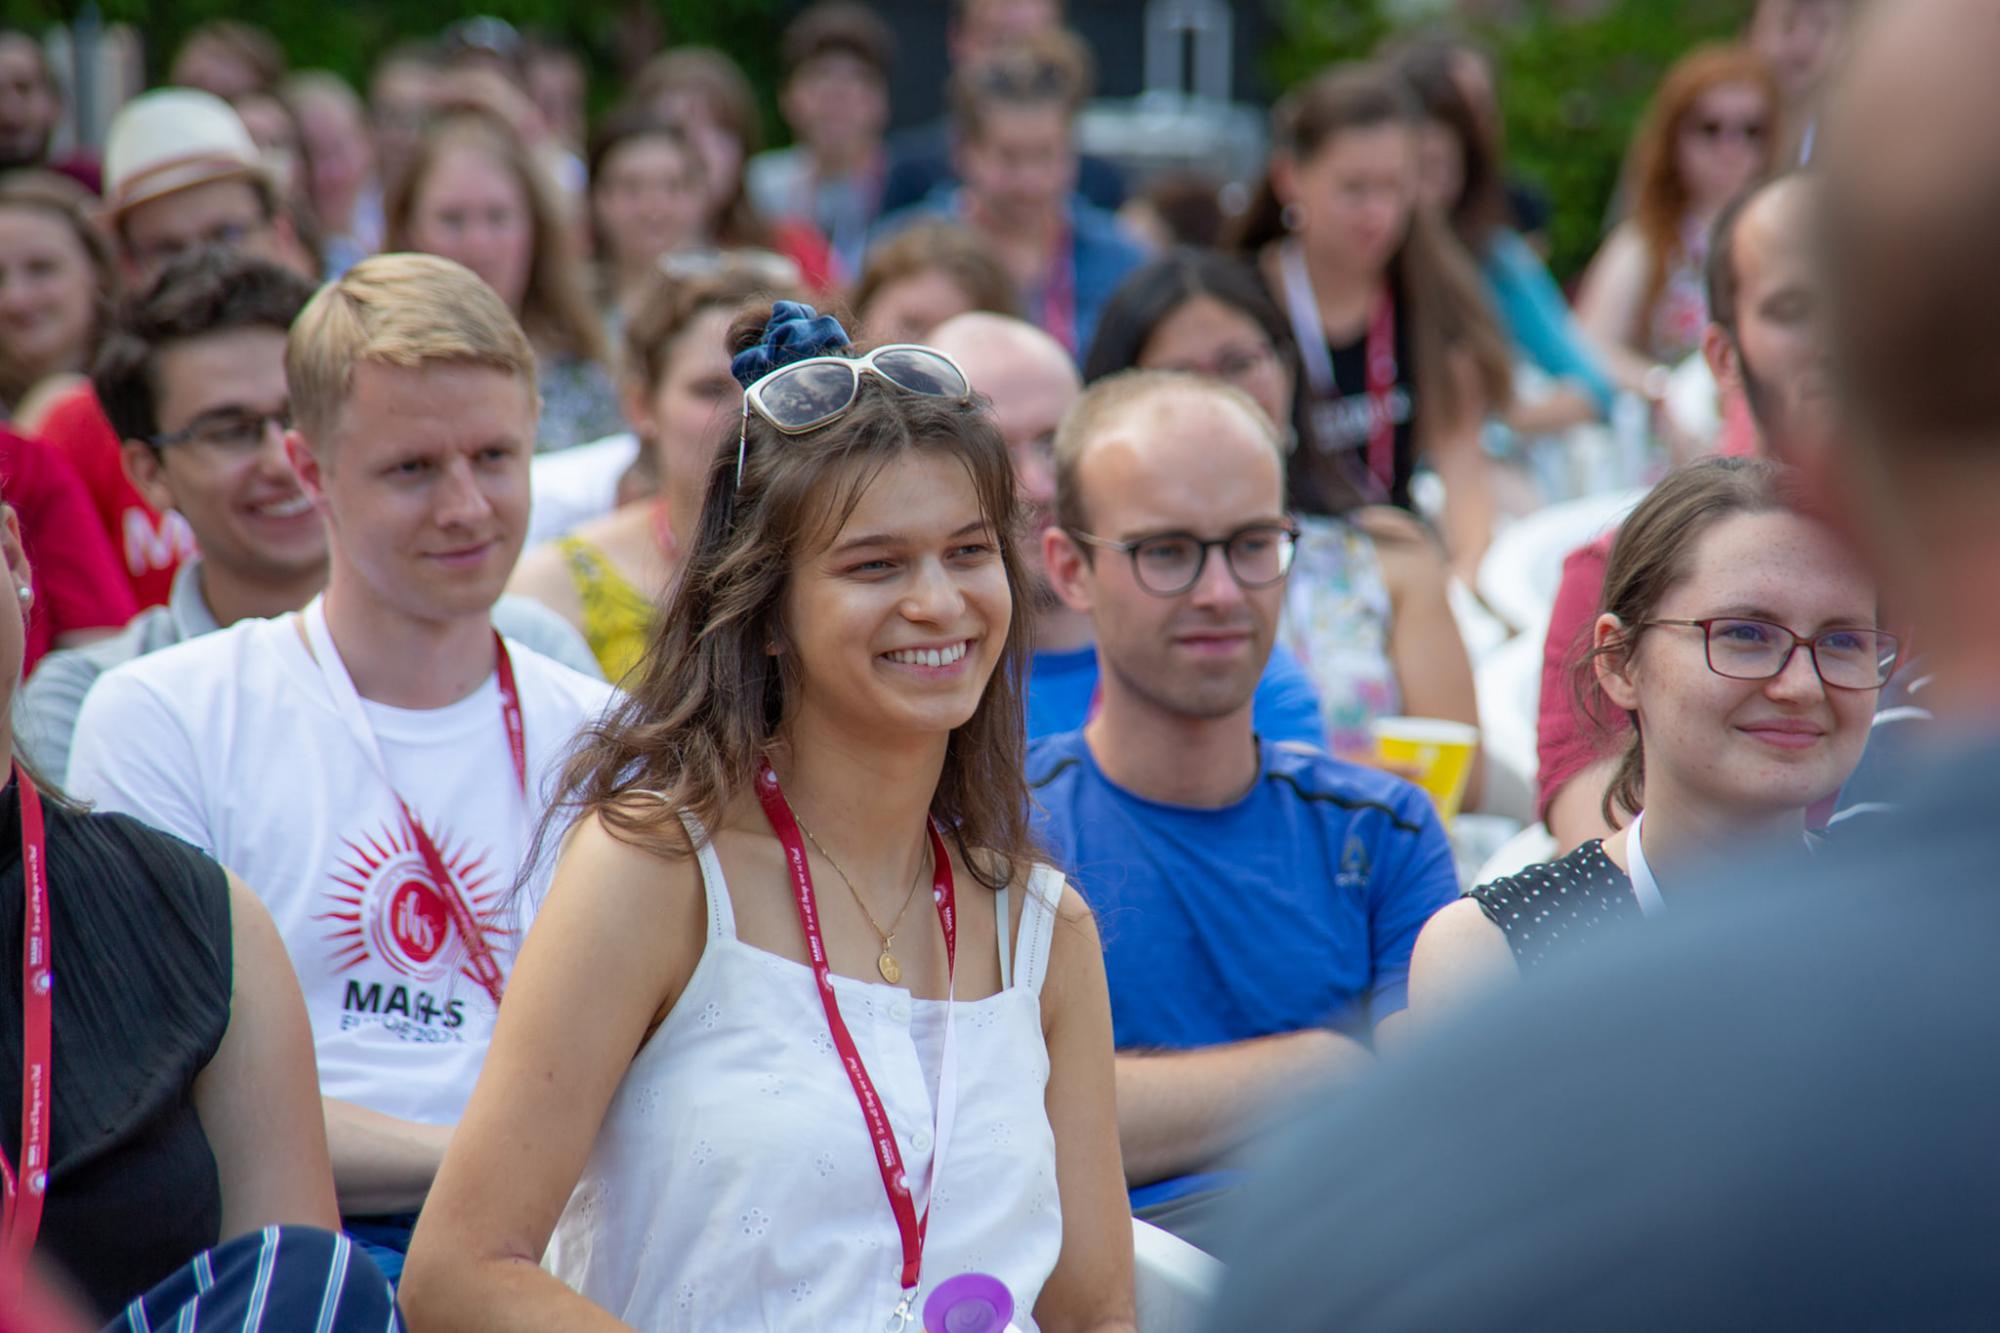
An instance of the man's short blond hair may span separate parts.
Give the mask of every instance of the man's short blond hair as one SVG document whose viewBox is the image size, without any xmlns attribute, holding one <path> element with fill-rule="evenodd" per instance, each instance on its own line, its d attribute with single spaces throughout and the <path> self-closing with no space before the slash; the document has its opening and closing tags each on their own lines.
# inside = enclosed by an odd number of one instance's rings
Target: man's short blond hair
<svg viewBox="0 0 2000 1333">
<path fill-rule="evenodd" d="M 438 363 L 484 367 L 508 372 L 520 378 L 532 395 L 536 381 L 535 354 L 520 324 L 492 288 L 465 266 L 437 256 L 405 252 L 367 258 L 321 289 L 298 316 L 288 334 L 285 365 L 292 412 L 302 433 L 318 448 L 329 438 L 351 389 L 355 367 L 363 362 L 415 369 Z"/>
<path fill-rule="evenodd" d="M 1057 525 L 1072 531 L 1088 531 L 1089 525 L 1078 476 L 1081 461 L 1094 442 L 1137 410 L 1162 396 L 1189 394 L 1209 398 L 1242 414 L 1259 436 L 1268 442 L 1279 460 L 1281 485 L 1285 474 L 1285 441 L 1259 404 L 1245 392 L 1225 382 L 1189 372 L 1157 370 L 1127 370 L 1095 381 L 1063 417 L 1054 442 L 1055 502 Z"/>
</svg>

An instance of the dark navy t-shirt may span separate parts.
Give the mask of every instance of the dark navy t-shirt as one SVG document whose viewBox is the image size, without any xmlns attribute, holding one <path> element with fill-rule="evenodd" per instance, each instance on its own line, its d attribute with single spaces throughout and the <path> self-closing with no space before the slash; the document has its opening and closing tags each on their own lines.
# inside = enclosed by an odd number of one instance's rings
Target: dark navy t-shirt
<svg viewBox="0 0 2000 1333">
<path fill-rule="evenodd" d="M 1095 644 L 1076 650 L 1033 653 L 1026 688 L 1027 733 L 1030 741 L 1082 728 L 1089 718 L 1099 682 L 1100 668 Z M 1274 645 L 1253 700 L 1253 724 L 1259 736 L 1276 741 L 1287 741 L 1325 748 L 1325 734 L 1317 690 L 1302 666 L 1284 647 Z"/>
<path fill-rule="evenodd" d="M 1080 731 L 1047 738 L 1032 745 L 1028 768 L 1039 838 L 1094 910 L 1103 942 L 1117 1048 L 1190 1049 L 1332 1024 L 1357 1034 L 1406 1005 L 1410 952 L 1425 920 L 1460 895 L 1448 841 L 1427 796 L 1401 779 L 1313 752 L 1261 740 L 1261 776 L 1244 798 L 1220 809 L 1177 807 L 1148 800 L 1112 784 L 1099 769 Z M 1204 1177 L 1184 1177 L 1133 1191 L 1136 1206 L 1198 1189 Z"/>
</svg>

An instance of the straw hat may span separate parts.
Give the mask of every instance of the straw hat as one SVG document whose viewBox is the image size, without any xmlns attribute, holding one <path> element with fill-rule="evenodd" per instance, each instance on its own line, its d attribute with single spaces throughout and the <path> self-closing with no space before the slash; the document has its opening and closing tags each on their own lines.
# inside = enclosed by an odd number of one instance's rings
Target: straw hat
<svg viewBox="0 0 2000 1333">
<path fill-rule="evenodd" d="M 263 180 L 260 154 L 240 117 L 228 103 L 205 91 L 166 87 L 137 96 L 122 107 L 110 126 L 103 162 L 105 216 L 112 220 L 138 205 L 187 188 L 227 179 Z"/>
</svg>

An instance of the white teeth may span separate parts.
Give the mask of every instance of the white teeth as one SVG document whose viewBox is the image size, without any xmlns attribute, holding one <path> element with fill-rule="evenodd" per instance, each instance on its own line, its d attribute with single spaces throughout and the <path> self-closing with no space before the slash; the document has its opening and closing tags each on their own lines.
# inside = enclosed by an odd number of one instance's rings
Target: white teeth
<svg viewBox="0 0 2000 1333">
<path fill-rule="evenodd" d="M 293 499 L 278 503 L 257 506 L 257 512 L 266 516 L 285 518 L 300 516 L 309 511 L 312 506 L 309 498 L 303 494 Z"/>
<path fill-rule="evenodd" d="M 901 663 L 935 668 L 950 665 L 961 659 L 970 645 L 963 641 L 944 649 L 923 649 L 901 650 L 888 654 L 891 660 Z"/>
</svg>

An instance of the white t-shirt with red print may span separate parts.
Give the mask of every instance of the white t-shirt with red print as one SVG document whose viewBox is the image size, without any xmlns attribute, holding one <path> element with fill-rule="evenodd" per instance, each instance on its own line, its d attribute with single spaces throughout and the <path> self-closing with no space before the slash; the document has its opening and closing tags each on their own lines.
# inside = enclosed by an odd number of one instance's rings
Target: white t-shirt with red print
<svg viewBox="0 0 2000 1333">
<path fill-rule="evenodd" d="M 341 714 L 294 617 L 248 621 L 141 658 L 107 673 L 90 689 L 79 718 L 65 785 L 101 809 L 129 813 L 202 849 L 241 877 L 269 905 L 301 981 L 314 1033 L 322 1093 L 405 1119 L 437 1124 L 455 1122 L 471 1092 L 490 1040 L 496 1006 L 473 972 L 466 947 L 397 803 L 398 791 L 431 838 L 506 969 L 546 884 L 555 839 L 517 897 L 512 891 L 563 759 L 580 730 L 603 714 L 614 690 L 508 640 L 526 739 L 528 799 L 522 798 L 503 721 L 497 675 L 446 708 L 410 710 L 361 701 L 395 791 Z"/>
</svg>

